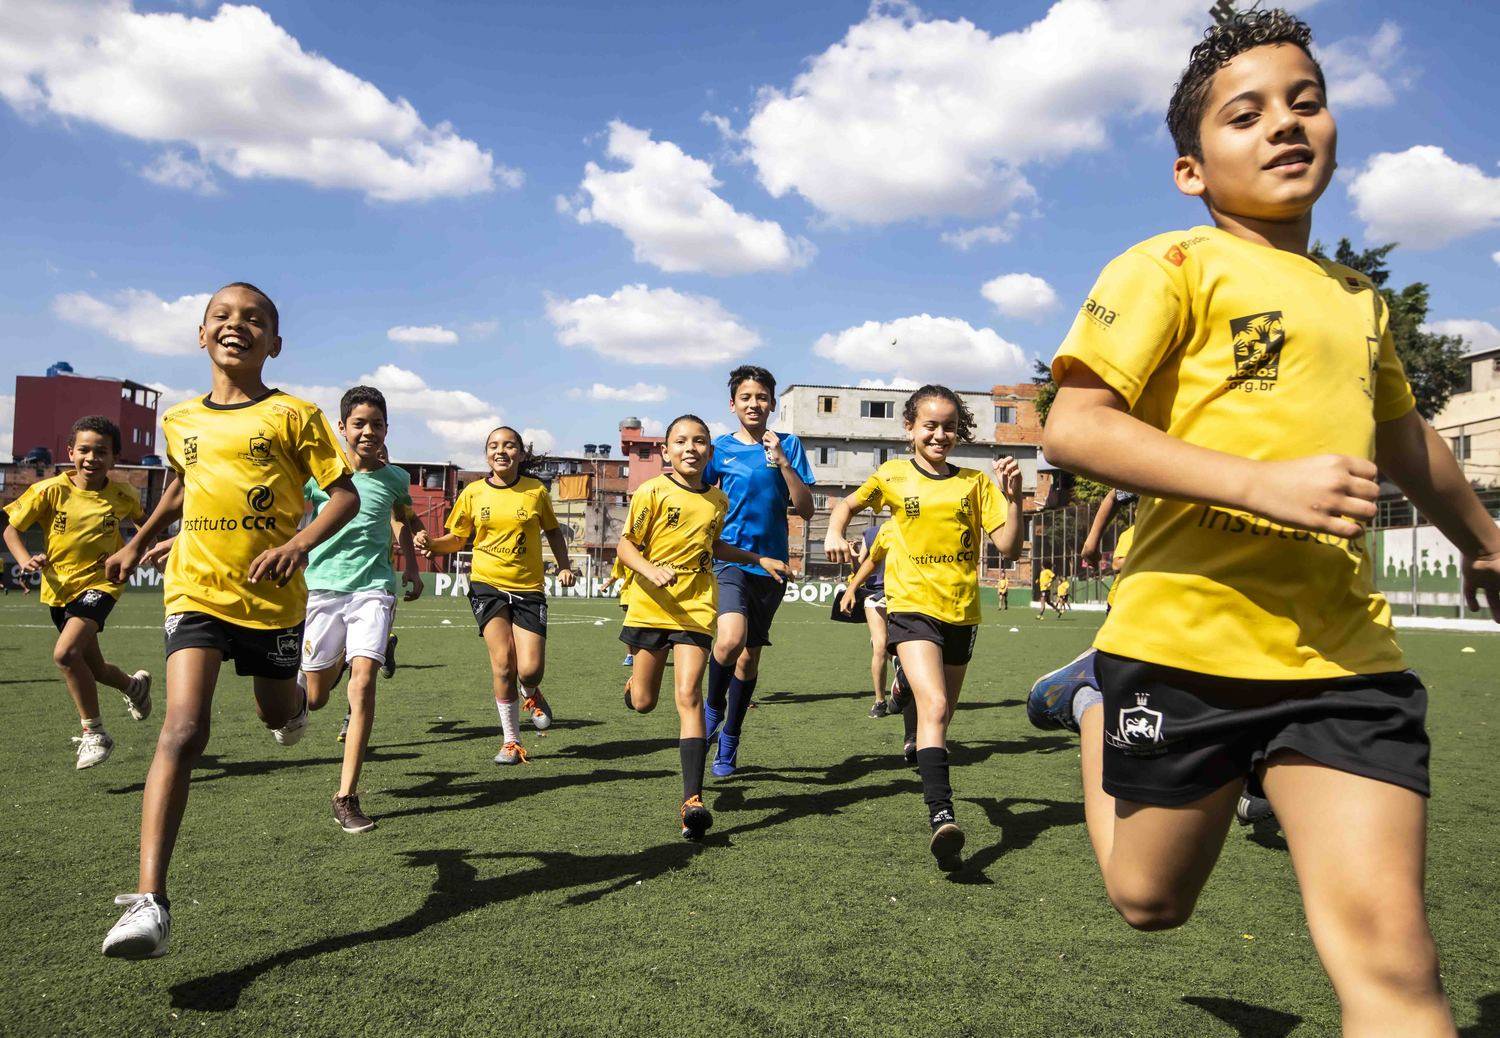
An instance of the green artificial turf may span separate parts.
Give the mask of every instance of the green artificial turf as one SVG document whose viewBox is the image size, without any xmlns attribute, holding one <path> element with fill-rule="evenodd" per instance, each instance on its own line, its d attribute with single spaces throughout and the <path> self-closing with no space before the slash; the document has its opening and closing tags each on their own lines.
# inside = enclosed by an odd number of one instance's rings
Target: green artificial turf
<svg viewBox="0 0 1500 1038">
<path fill-rule="evenodd" d="M 967 868 L 950 880 L 930 860 L 918 780 L 900 759 L 900 719 L 870 720 L 865 629 L 827 622 L 826 607 L 790 605 L 780 613 L 742 745 L 740 774 L 707 784 L 716 826 L 701 846 L 679 839 L 677 725 L 669 694 L 651 716 L 623 710 L 619 610 L 612 602 L 554 602 L 546 690 L 559 720 L 544 736 L 526 729 L 530 765 L 501 769 L 486 658 L 462 599 L 426 599 L 398 611 L 401 671 L 381 689 L 362 802 L 380 826 L 365 836 L 344 835 L 329 813 L 338 774 L 338 699 L 294 748 L 280 749 L 255 719 L 248 682 L 226 672 L 171 873 L 174 929 L 171 956 L 138 964 L 103 959 L 98 944 L 118 913 L 110 897 L 134 889 L 141 790 L 163 711 L 133 724 L 112 691 L 100 694 L 116 748 L 104 766 L 76 773 L 68 742 L 77 725 L 49 654 L 54 634 L 36 597 L 0 599 L 4 863 L 0 918 L 9 954 L 0 982 L 0 1033 L 7 1035 L 622 1035 L 997 1036 L 1001 1035 L 1310 1036 L 1337 1033 L 1336 1002 L 1313 954 L 1285 848 L 1236 827 L 1194 919 L 1170 934 L 1133 933 L 1106 904 L 1082 823 L 1076 739 L 1029 728 L 1022 703 L 1031 681 L 1086 646 L 1100 614 L 1038 621 L 1025 609 L 988 613 L 951 735 L 957 808 L 968 833 Z M 1500 1033 L 1500 870 L 1491 803 L 1500 751 L 1499 638 L 1476 634 L 1406 633 L 1402 639 L 1432 694 L 1429 722 L 1434 744 L 1429 897 L 1449 992 L 1466 1038 Z M 103 638 L 107 657 L 162 672 L 159 598 L 127 593 Z"/>
</svg>

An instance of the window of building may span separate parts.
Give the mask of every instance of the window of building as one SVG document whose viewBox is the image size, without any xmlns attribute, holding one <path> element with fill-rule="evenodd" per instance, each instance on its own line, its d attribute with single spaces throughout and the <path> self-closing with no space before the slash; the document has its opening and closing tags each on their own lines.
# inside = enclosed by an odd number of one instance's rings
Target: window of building
<svg viewBox="0 0 1500 1038">
<path fill-rule="evenodd" d="M 1455 389 L 1455 394 L 1459 394 L 1472 392 L 1474 387 L 1474 364 L 1466 364 L 1464 368 L 1462 379 Z"/>
<path fill-rule="evenodd" d="M 889 419 L 894 417 L 894 401 L 884 400 L 861 400 L 861 417 L 868 418 Z"/>
<path fill-rule="evenodd" d="M 812 495 L 814 507 L 816 511 L 826 511 L 829 507 L 829 496 L 826 494 L 818 494 L 816 493 Z"/>
<path fill-rule="evenodd" d="M 652 452 L 650 445 L 641 445 L 638 450 L 639 457 L 642 459 L 650 459 Z"/>
<path fill-rule="evenodd" d="M 1465 462 L 1471 459 L 1471 435 L 1463 434 L 1450 438 L 1452 449 L 1456 459 L 1461 462 Z"/>
<path fill-rule="evenodd" d="M 819 396 L 817 399 L 817 412 L 820 414 L 832 414 L 836 412 L 837 408 L 837 398 L 834 396 Z"/>
<path fill-rule="evenodd" d="M 885 463 L 895 456 L 897 452 L 895 448 L 887 447 L 878 447 L 874 449 L 875 463 L 878 465 Z"/>
<path fill-rule="evenodd" d="M 835 447 L 820 446 L 815 449 L 816 464 L 827 466 L 836 465 L 838 460 L 838 451 Z"/>
<path fill-rule="evenodd" d="M 1015 424 L 1016 418 L 1016 408 L 1011 405 L 996 405 L 994 408 L 994 422 L 997 424 Z"/>
</svg>

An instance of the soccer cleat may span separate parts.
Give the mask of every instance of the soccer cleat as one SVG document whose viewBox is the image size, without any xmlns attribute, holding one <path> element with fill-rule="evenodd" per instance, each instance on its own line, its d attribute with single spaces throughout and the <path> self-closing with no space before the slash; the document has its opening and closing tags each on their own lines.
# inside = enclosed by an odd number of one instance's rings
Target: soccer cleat
<svg viewBox="0 0 1500 1038">
<path fill-rule="evenodd" d="M 631 680 L 628 676 L 624 684 L 624 704 L 627 710 L 634 712 L 635 708 L 633 705 L 631 697 Z"/>
<path fill-rule="evenodd" d="M 152 680 L 150 673 L 143 669 L 131 676 L 123 695 L 130 716 L 137 721 L 143 720 L 150 716 L 152 708 L 151 688 Z"/>
<path fill-rule="evenodd" d="M 351 716 L 347 711 L 337 735 L 337 742 L 344 743 L 346 740 L 350 724 Z"/>
<path fill-rule="evenodd" d="M 888 716 L 889 710 L 887 701 L 881 700 L 874 703 L 871 708 L 868 717 L 876 719 Z"/>
<path fill-rule="evenodd" d="M 494 762 L 499 765 L 512 765 L 529 763 L 529 758 L 523 747 L 517 742 L 506 742 L 495 757 Z"/>
<path fill-rule="evenodd" d="M 905 710 L 907 703 L 912 695 L 912 690 L 898 659 L 895 663 L 892 683 L 886 699 L 888 714 L 900 714 Z"/>
<path fill-rule="evenodd" d="M 933 827 L 929 848 L 941 870 L 951 872 L 959 870 L 962 866 L 961 852 L 965 842 L 965 835 L 955 821 L 951 810 L 943 809 L 933 816 L 931 820 Z"/>
<path fill-rule="evenodd" d="M 140 959 L 157 958 L 167 954 L 171 926 L 169 907 L 156 894 L 119 894 L 113 901 L 118 905 L 127 905 L 126 911 L 110 930 L 103 942 L 101 950 L 105 956 L 128 959 Z"/>
<path fill-rule="evenodd" d="M 910 738 L 904 741 L 903 752 L 904 758 L 907 764 L 915 766 L 917 762 L 917 748 L 915 738 Z"/>
<path fill-rule="evenodd" d="M 717 737 L 724 718 L 724 711 L 712 708 L 705 699 L 703 707 L 705 731 L 705 742 L 713 742 Z"/>
<path fill-rule="evenodd" d="M 720 778 L 732 776 L 736 772 L 738 744 L 740 740 L 740 736 L 732 736 L 727 733 L 721 733 L 718 739 L 716 756 L 711 769 L 713 775 Z"/>
<path fill-rule="evenodd" d="M 1268 799 L 1252 795 L 1248 793 L 1242 793 L 1236 804 L 1235 817 L 1239 824 L 1243 826 L 1250 826 L 1268 819 L 1275 820 L 1274 812 Z"/>
<path fill-rule="evenodd" d="M 534 695 L 525 698 L 523 704 L 525 708 L 530 714 L 535 729 L 539 731 L 547 729 L 551 726 L 553 717 L 550 705 L 539 690 Z"/>
<path fill-rule="evenodd" d="M 1026 706 L 1028 718 L 1032 725 L 1043 730 L 1063 728 L 1078 733 L 1079 727 L 1073 715 L 1073 704 L 1076 693 L 1083 687 L 1098 689 L 1098 683 L 1094 668 L 1095 651 L 1091 648 L 1066 665 L 1040 677 L 1028 695 Z"/>
<path fill-rule="evenodd" d="M 633 655 L 627 654 L 622 661 L 622 666 L 629 667 L 633 665 Z"/>
<path fill-rule="evenodd" d="M 334 819 L 346 833 L 357 834 L 372 830 L 377 823 L 362 812 L 357 793 L 346 796 L 335 795 L 332 802 Z"/>
<path fill-rule="evenodd" d="M 381 673 L 384 678 L 389 679 L 393 677 L 396 669 L 396 648 L 398 639 L 396 635 L 391 634 L 388 639 L 385 652 L 385 660 L 381 667 Z"/>
<path fill-rule="evenodd" d="M 685 839 L 694 840 L 700 839 L 711 828 L 713 821 L 712 814 L 702 802 L 701 796 L 695 795 L 685 800 L 681 809 L 682 835 Z"/>
<path fill-rule="evenodd" d="M 106 731 L 99 729 L 84 729 L 82 735 L 73 737 L 72 741 L 77 744 L 77 757 L 75 768 L 81 770 L 95 766 L 107 760 L 113 750 L 113 741 Z"/>
<path fill-rule="evenodd" d="M 277 743 L 284 747 L 295 745 L 303 736 L 309 723 L 309 712 L 305 691 L 304 702 L 300 712 L 289 720 L 281 727 L 272 729 L 273 737 Z"/>
</svg>

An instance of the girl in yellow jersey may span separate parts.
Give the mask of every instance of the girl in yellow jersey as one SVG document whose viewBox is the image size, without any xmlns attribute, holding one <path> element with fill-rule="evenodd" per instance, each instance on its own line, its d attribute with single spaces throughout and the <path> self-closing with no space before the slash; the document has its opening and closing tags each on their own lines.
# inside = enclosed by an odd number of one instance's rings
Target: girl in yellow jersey
<svg viewBox="0 0 1500 1038">
<path fill-rule="evenodd" d="M 848 562 L 852 552 L 844 534 L 852 516 L 863 508 L 890 508 L 898 535 L 887 558 L 886 585 L 889 639 L 913 691 L 917 714 L 916 757 L 932 832 L 930 849 L 942 870 L 959 869 L 964 836 L 954 819 L 946 744 L 946 731 L 958 698 L 979 624 L 978 567 L 983 537 L 987 536 L 1007 560 L 1018 554 L 1022 534 L 1020 466 L 1010 457 L 999 459 L 992 466 L 1001 488 L 984 472 L 954 466 L 946 460 L 955 443 L 973 441 L 974 418 L 957 395 L 945 386 L 927 384 L 907 398 L 903 414 L 904 426 L 912 441 L 913 457 L 886 462 L 854 493 L 834 505 L 824 548 L 831 561 Z"/>
<path fill-rule="evenodd" d="M 494 761 L 503 765 L 523 763 L 527 758 L 519 739 L 518 676 L 520 696 L 538 731 L 552 724 L 552 709 L 539 689 L 544 674 L 547 612 L 540 540 L 545 537 L 558 564 L 557 582 L 568 588 L 576 580 L 546 486 L 523 471 L 530 457 L 518 431 L 501 425 L 487 436 L 486 457 L 492 474 L 464 487 L 447 518 L 447 534 L 431 538 L 424 532 L 414 536 L 414 545 L 426 556 L 456 552 L 473 539 L 473 558 L 468 598 L 491 661 L 493 691 L 502 727 L 502 746 Z"/>
<path fill-rule="evenodd" d="M 719 540 L 729 502 L 723 491 L 703 483 L 703 472 L 713 452 L 708 425 L 695 415 L 682 415 L 667 428 L 663 452 L 672 470 L 641 485 L 631 498 L 628 526 L 617 547 L 618 562 L 630 571 L 624 625 L 619 638 L 633 651 L 632 671 L 624 686 L 625 707 L 645 714 L 655 708 L 670 646 L 675 657 L 675 699 L 679 717 L 679 748 L 683 775 L 682 836 L 698 840 L 712 824 L 712 816 L 701 800 L 706 747 L 701 688 L 717 614 L 717 587 L 712 566 L 715 559 L 758 566 L 782 581 L 790 570 L 785 562 L 738 549 Z"/>
</svg>

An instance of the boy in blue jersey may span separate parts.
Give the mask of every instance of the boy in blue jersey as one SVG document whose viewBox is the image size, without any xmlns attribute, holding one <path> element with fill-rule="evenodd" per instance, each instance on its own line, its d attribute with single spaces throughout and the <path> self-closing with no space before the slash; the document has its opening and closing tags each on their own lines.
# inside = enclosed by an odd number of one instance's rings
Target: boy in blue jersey
<svg viewBox="0 0 1500 1038">
<path fill-rule="evenodd" d="M 715 438 L 713 454 L 704 473 L 704 484 L 721 488 L 729 500 L 721 541 L 757 556 L 788 561 L 788 509 L 807 520 L 814 514 L 810 486 L 816 482 L 800 441 L 794 434 L 778 434 L 767 429 L 775 404 L 775 379 L 765 367 L 741 365 L 729 377 L 730 404 L 741 428 Z M 709 663 L 708 689 L 704 701 L 706 739 L 712 740 L 718 732 L 718 748 L 711 772 L 717 777 L 734 774 L 743 721 L 754 692 L 761 650 L 770 643 L 769 630 L 784 593 L 784 585 L 755 564 L 715 562 L 719 593 L 716 639 Z"/>
</svg>

